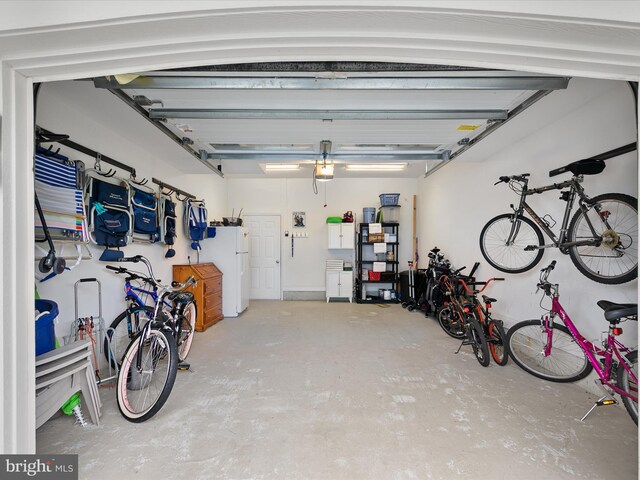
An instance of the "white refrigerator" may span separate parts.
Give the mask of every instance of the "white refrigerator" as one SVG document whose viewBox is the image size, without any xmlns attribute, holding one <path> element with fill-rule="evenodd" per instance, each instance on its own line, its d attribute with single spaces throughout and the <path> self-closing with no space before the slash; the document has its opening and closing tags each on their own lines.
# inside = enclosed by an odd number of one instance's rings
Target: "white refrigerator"
<svg viewBox="0 0 640 480">
<path fill-rule="evenodd" d="M 216 227 L 216 236 L 202 242 L 203 248 L 200 258 L 201 262 L 212 262 L 223 272 L 222 283 L 222 308 L 224 317 L 236 317 L 248 307 L 250 282 L 249 275 L 249 234 L 248 229 L 241 227 Z"/>
</svg>

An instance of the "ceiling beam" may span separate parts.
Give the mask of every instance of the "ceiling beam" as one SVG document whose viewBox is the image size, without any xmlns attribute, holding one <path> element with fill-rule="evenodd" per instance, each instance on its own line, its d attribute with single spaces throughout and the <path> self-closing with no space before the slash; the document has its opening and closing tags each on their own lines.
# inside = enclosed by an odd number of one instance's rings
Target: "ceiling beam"
<svg viewBox="0 0 640 480">
<path fill-rule="evenodd" d="M 448 76 L 426 77 L 345 77 L 340 78 L 277 76 L 265 77 L 227 76 L 205 76 L 191 75 L 187 76 L 167 75 L 143 75 L 125 84 L 121 84 L 113 77 L 98 77 L 93 79 L 95 87 L 99 88 L 129 90 L 160 89 L 218 89 L 319 90 L 327 89 L 334 90 L 553 90 L 566 88 L 570 77 L 547 76 L 468 76 L 464 77 Z"/>
<path fill-rule="evenodd" d="M 149 109 L 149 118 L 154 119 L 291 119 L 314 120 L 436 120 L 465 119 L 502 120 L 507 119 L 508 110 L 328 110 L 306 109 L 194 109 L 172 108 Z"/>
<path fill-rule="evenodd" d="M 334 161 L 366 160 L 370 162 L 373 161 L 413 161 L 436 160 L 449 160 L 450 150 L 440 152 L 417 154 L 329 154 L 329 160 Z M 212 153 L 201 150 L 201 156 L 213 160 L 258 160 L 263 161 L 320 160 L 321 154 L 278 153 Z"/>
</svg>

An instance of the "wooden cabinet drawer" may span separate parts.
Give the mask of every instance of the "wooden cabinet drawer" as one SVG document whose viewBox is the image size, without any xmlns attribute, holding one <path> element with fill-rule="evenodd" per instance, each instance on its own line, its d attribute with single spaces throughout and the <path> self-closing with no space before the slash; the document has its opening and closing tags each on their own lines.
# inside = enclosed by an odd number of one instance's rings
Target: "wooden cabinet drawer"
<svg viewBox="0 0 640 480">
<path fill-rule="evenodd" d="M 220 279 L 213 279 L 206 282 L 203 287 L 203 306 L 205 311 L 211 309 L 215 303 L 221 303 L 222 299 L 221 283 Z"/>
</svg>

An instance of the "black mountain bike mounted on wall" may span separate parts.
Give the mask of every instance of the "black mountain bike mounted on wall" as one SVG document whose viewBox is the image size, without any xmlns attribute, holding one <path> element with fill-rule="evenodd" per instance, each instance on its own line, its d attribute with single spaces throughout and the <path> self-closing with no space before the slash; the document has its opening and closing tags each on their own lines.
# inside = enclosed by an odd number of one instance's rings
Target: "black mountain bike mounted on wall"
<svg viewBox="0 0 640 480">
<path fill-rule="evenodd" d="M 579 271 L 592 280 L 605 284 L 621 284 L 637 278 L 638 250 L 638 228 L 637 199 L 626 194 L 610 193 L 590 198 L 582 186 L 583 176 L 601 173 L 605 167 L 604 160 L 635 150 L 637 145 L 633 143 L 588 159 L 577 161 L 549 172 L 550 177 L 569 172 L 573 173 L 570 180 L 538 188 L 528 188 L 528 173 L 501 177 L 497 183 L 508 183 L 510 188 L 521 196 L 517 207 L 512 206 L 513 212 L 496 216 L 485 225 L 480 235 L 480 249 L 485 259 L 495 268 L 506 273 L 521 273 L 529 270 L 539 263 L 546 248 L 557 248 L 564 254 L 568 254 Z M 551 230 L 556 222 L 548 215 L 541 217 L 526 203 L 526 196 L 563 189 L 560 199 L 567 203 L 558 236 Z M 577 198 L 578 208 L 571 219 L 571 212 Z M 552 243 L 544 244 L 543 232 L 550 238 Z M 533 221 L 523 215 L 526 211 Z"/>
</svg>

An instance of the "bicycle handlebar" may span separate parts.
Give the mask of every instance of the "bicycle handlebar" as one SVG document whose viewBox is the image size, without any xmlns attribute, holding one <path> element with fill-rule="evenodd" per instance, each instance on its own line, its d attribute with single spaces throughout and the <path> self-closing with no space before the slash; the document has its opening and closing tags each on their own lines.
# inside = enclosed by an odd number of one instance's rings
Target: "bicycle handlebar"
<svg viewBox="0 0 640 480">
<path fill-rule="evenodd" d="M 125 257 L 118 259 L 118 262 L 128 262 L 137 263 L 142 262 L 146 267 L 150 277 L 139 276 L 138 278 L 142 279 L 151 283 L 160 288 L 165 287 L 161 283 L 160 279 L 157 279 L 154 274 L 151 264 L 147 258 L 141 255 L 136 255 L 132 257 Z"/>
<path fill-rule="evenodd" d="M 467 283 L 462 279 L 458 279 L 458 282 L 462 284 L 467 293 L 477 294 L 478 293 L 482 293 L 488 286 L 492 281 L 504 281 L 504 278 L 499 278 L 493 277 L 484 282 L 469 282 L 469 284 L 474 285 L 484 285 L 480 290 L 470 289 Z"/>
<path fill-rule="evenodd" d="M 146 257 L 139 255 L 132 257 L 126 257 L 118 260 L 124 262 L 128 261 L 136 263 L 140 262 L 144 263 L 149 271 L 151 277 L 147 277 L 131 271 L 123 267 L 114 267 L 110 265 L 105 266 L 108 269 L 114 271 L 119 274 L 128 274 L 131 280 L 140 279 L 153 285 L 157 288 L 162 289 L 167 293 L 175 293 L 183 290 L 192 284 L 196 283 L 195 277 L 191 276 L 183 283 L 172 281 L 170 286 L 164 285 L 159 280 L 154 277 L 150 263 Z"/>
<path fill-rule="evenodd" d="M 541 270 L 540 279 L 540 283 L 544 283 L 546 282 L 549 275 L 556 265 L 556 260 L 553 260 L 548 266 L 542 269 Z"/>
<path fill-rule="evenodd" d="M 114 267 L 110 265 L 107 265 L 106 268 L 115 272 L 118 274 L 128 274 L 127 281 L 134 280 L 141 280 L 152 285 L 156 286 L 160 286 L 160 280 L 147 277 L 138 273 L 133 272 L 123 267 Z"/>
<path fill-rule="evenodd" d="M 551 295 L 552 288 L 552 284 L 547 281 L 550 273 L 554 269 L 557 262 L 554 259 L 549 265 L 541 270 L 540 279 L 537 285 L 538 289 L 542 288 L 545 292 L 546 295 Z"/>
<path fill-rule="evenodd" d="M 164 287 L 168 293 L 175 293 L 180 292 L 184 290 L 193 284 L 195 285 L 197 283 L 195 277 L 192 275 L 186 279 L 184 283 L 173 281 L 171 283 L 171 288 L 167 287 Z"/>
<path fill-rule="evenodd" d="M 499 177 L 499 181 L 495 183 L 494 184 L 494 185 L 498 185 L 500 183 L 507 183 L 511 181 L 512 180 L 522 182 L 526 182 L 528 177 L 531 175 L 529 173 L 524 173 L 520 175 L 504 176 Z"/>
</svg>

